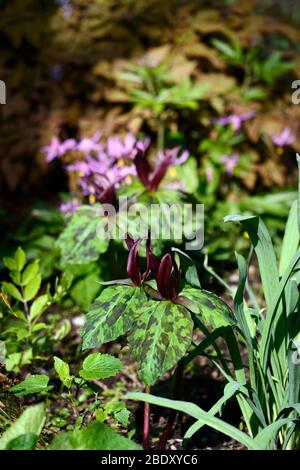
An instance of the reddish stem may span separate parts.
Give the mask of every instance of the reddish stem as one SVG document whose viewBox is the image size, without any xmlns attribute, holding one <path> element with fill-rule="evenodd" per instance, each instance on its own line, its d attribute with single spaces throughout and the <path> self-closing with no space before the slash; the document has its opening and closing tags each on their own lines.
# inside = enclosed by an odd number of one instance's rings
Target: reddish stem
<svg viewBox="0 0 300 470">
<path fill-rule="evenodd" d="M 149 450 L 150 444 L 150 404 L 145 402 L 144 407 L 144 414 L 143 433 L 143 446 L 144 450 Z M 150 387 L 146 385 L 145 392 L 146 393 L 150 393 Z"/>
<path fill-rule="evenodd" d="M 171 410 L 169 416 L 165 429 L 161 437 L 157 446 L 157 450 L 164 450 L 167 442 L 171 435 L 177 414 L 177 410 Z M 173 397 L 174 400 L 181 398 L 182 386 L 182 381 L 184 369 L 184 362 L 183 360 L 178 363 L 176 372 L 176 376 L 175 381 Z"/>
</svg>

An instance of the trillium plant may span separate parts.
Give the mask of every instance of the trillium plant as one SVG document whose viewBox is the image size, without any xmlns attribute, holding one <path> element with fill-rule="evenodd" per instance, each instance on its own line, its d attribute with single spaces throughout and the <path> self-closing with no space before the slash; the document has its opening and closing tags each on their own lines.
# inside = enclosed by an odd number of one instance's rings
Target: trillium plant
<svg viewBox="0 0 300 470">
<path fill-rule="evenodd" d="M 160 259 L 152 253 L 150 237 L 146 240 L 135 240 L 127 234 L 126 244 L 129 250 L 127 265 L 128 278 L 109 282 L 109 286 L 105 287 L 88 312 L 81 333 L 83 340 L 83 349 L 98 347 L 122 336 L 126 336 L 132 355 L 138 364 L 140 377 L 147 389 L 166 373 L 172 371 L 180 361 L 184 360 L 192 347 L 193 332 L 197 327 L 206 332 L 214 328 L 230 326 L 232 322 L 231 310 L 223 301 L 213 294 L 202 289 L 195 269 L 189 257 L 182 252 L 176 251 L 166 254 Z M 139 248 L 144 242 L 146 250 L 146 267 L 143 271 L 139 255 Z M 183 266 L 188 264 L 188 269 L 181 268 L 181 260 Z M 144 441 L 147 444 L 147 435 Z"/>
</svg>

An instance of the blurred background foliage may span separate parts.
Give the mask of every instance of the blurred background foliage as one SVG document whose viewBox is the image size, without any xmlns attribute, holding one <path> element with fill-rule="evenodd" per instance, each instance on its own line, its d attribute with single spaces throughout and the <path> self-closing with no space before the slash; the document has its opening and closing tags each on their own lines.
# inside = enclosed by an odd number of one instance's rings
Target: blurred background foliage
<svg viewBox="0 0 300 470">
<path fill-rule="evenodd" d="M 154 140 L 163 138 L 163 145 L 170 146 L 178 144 L 188 149 L 198 162 L 199 184 L 197 197 L 212 209 L 210 242 L 213 247 L 214 230 L 230 230 L 221 227 L 223 215 L 241 208 L 268 215 L 276 221 L 275 233 L 282 227 L 297 179 L 295 151 L 300 149 L 300 107 L 291 103 L 291 82 L 300 77 L 300 7 L 294 2 L 242 0 L 238 1 L 134 0 L 1 0 L 0 5 L 0 77 L 7 84 L 7 104 L 0 108 L 1 133 L 0 184 L 2 227 L 7 230 L 20 218 L 26 221 L 18 235 L 20 241 L 29 231 L 30 221 L 25 218 L 31 203 L 37 198 L 55 202 L 60 191 L 67 191 L 69 182 L 60 161 L 47 164 L 41 148 L 49 143 L 53 135 L 62 138 L 90 136 L 100 129 L 106 137 L 116 133 L 149 134 Z M 218 160 L 221 154 L 229 155 L 236 151 L 240 154 L 240 163 L 232 178 L 219 179 Z M 226 115 L 242 115 L 253 112 L 253 118 L 243 123 L 243 130 L 238 139 L 232 130 L 215 124 L 216 119 Z M 34 210 L 43 220 L 45 237 L 38 240 L 44 247 L 51 245 L 51 231 L 55 235 L 61 222 L 58 214 L 46 215 L 37 206 Z M 288 147 L 274 145 L 271 137 L 288 127 L 295 137 Z M 223 244 L 232 249 L 231 240 L 224 237 Z"/>
</svg>

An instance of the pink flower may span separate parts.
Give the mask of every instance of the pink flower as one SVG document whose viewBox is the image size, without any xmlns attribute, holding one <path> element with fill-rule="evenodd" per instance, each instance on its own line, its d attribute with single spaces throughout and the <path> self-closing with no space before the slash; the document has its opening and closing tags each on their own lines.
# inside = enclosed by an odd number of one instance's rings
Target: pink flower
<svg viewBox="0 0 300 470">
<path fill-rule="evenodd" d="M 77 199 L 75 198 L 67 202 L 61 204 L 59 208 L 61 212 L 67 214 L 71 214 L 75 212 L 77 208 L 81 205 L 81 202 Z"/>
<path fill-rule="evenodd" d="M 232 154 L 231 156 L 223 155 L 224 156 L 220 160 L 224 163 L 226 171 L 229 176 L 231 176 L 233 175 L 233 171 L 239 160 L 239 156 L 236 154 Z"/>
<path fill-rule="evenodd" d="M 288 129 L 287 127 L 283 129 L 280 134 L 273 134 L 272 136 L 272 140 L 275 145 L 279 147 L 283 147 L 283 146 L 292 144 L 294 141 L 295 137 L 294 135 L 289 128 Z"/>
<path fill-rule="evenodd" d="M 53 137 L 49 145 L 47 146 L 45 146 L 41 149 L 46 153 L 47 157 L 46 158 L 47 162 L 51 162 L 52 161 L 60 156 L 61 156 L 61 144 L 58 138 L 57 137 Z"/>
<path fill-rule="evenodd" d="M 240 129 L 243 122 L 250 119 L 255 115 L 255 111 L 251 111 L 249 112 L 244 114 L 238 115 L 240 114 L 233 114 L 226 117 L 220 118 L 214 121 L 218 124 L 222 125 L 226 125 L 231 124 L 234 130 L 236 131 Z"/>
</svg>

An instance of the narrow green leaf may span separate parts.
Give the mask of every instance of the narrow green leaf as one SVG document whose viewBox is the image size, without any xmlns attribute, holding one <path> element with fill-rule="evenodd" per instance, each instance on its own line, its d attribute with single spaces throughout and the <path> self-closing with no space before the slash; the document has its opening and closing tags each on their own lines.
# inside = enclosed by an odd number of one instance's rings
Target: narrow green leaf
<svg viewBox="0 0 300 470">
<path fill-rule="evenodd" d="M 26 260 L 26 256 L 25 253 L 21 247 L 18 247 L 18 248 L 15 254 L 15 259 L 16 267 L 17 271 L 21 272 L 23 269 L 25 265 Z"/>
<path fill-rule="evenodd" d="M 22 285 L 27 285 L 37 274 L 39 270 L 39 260 L 35 260 L 27 266 L 22 274 Z"/>
<path fill-rule="evenodd" d="M 283 240 L 282 245 L 280 261 L 279 268 L 279 274 L 281 277 L 288 266 L 290 261 L 295 254 L 299 245 L 299 235 L 297 214 L 298 210 L 298 204 L 295 200 L 290 210 L 290 211 L 286 226 Z"/>
<path fill-rule="evenodd" d="M 48 295 L 46 294 L 37 298 L 32 304 L 30 310 L 30 319 L 33 320 L 39 317 L 45 310 L 47 306 L 48 302 Z"/>
<path fill-rule="evenodd" d="M 22 296 L 20 291 L 11 283 L 5 282 L 2 284 L 4 292 L 10 295 L 17 300 L 22 301 Z"/>
</svg>

